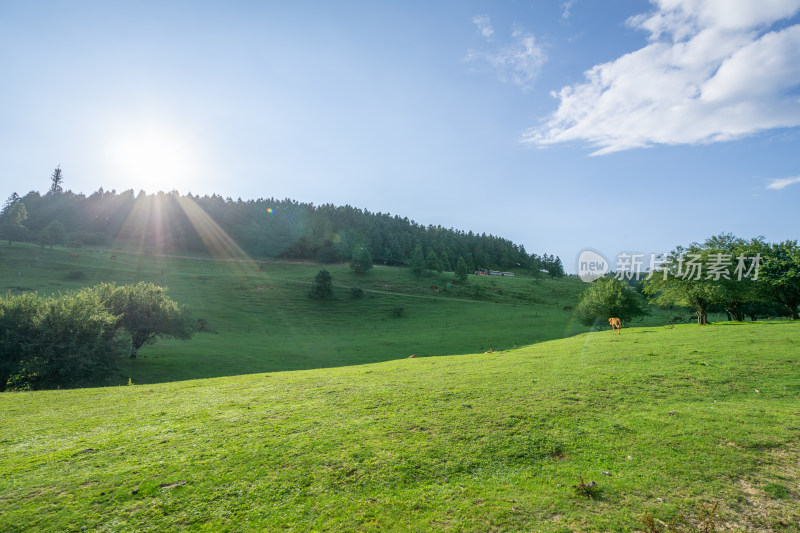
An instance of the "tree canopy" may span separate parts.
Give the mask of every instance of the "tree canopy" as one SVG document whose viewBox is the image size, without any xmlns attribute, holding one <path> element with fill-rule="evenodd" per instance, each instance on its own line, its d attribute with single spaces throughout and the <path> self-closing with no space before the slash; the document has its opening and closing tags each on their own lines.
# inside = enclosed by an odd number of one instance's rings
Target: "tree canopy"
<svg viewBox="0 0 800 533">
<path fill-rule="evenodd" d="M 597 279 L 581 293 L 576 309 L 576 316 L 585 325 L 605 325 L 608 318 L 613 317 L 620 318 L 623 322 L 627 322 L 646 313 L 643 300 L 640 295 L 633 291 L 624 282 L 609 276 Z"/>
<path fill-rule="evenodd" d="M 759 274 L 759 281 L 764 288 L 768 296 L 781 303 L 786 309 L 792 319 L 798 319 L 798 306 L 800 306 L 800 248 L 796 240 L 792 241 L 786 241 L 765 245 L 761 243 L 752 247 L 756 250 L 763 251 L 764 259 Z"/>
<path fill-rule="evenodd" d="M 191 319 L 191 309 L 187 306 L 181 306 L 166 296 L 166 288 L 146 282 L 140 282 L 133 285 L 124 285 L 118 286 L 113 283 L 104 283 L 97 285 L 94 289 L 107 310 L 116 318 L 115 330 L 123 331 L 130 336 L 131 344 L 130 357 L 135 358 L 142 345 L 155 343 L 158 338 L 176 338 L 186 340 L 190 339 L 194 331 L 194 323 Z"/>
<path fill-rule="evenodd" d="M 693 243 L 686 247 L 680 246 L 673 250 L 657 271 L 651 273 L 644 285 L 644 291 L 654 303 L 661 305 L 675 304 L 694 308 L 699 325 L 706 324 L 709 307 L 721 306 L 734 320 L 742 321 L 747 314 L 754 318 L 760 310 L 772 311 L 771 302 L 781 302 L 790 317 L 797 318 L 797 309 L 800 304 L 800 255 L 796 241 L 768 244 L 761 236 L 748 241 L 729 234 L 722 234 L 711 237 L 702 243 Z"/>
</svg>

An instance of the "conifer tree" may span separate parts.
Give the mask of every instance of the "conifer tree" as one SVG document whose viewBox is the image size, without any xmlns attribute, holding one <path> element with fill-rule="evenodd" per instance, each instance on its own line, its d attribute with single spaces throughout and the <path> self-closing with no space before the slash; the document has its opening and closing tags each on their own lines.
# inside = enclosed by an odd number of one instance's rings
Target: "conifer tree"
<svg viewBox="0 0 800 533">
<path fill-rule="evenodd" d="M 49 193 L 54 194 L 58 194 L 63 192 L 63 179 L 62 172 L 59 164 L 51 176 L 51 185 Z"/>
</svg>

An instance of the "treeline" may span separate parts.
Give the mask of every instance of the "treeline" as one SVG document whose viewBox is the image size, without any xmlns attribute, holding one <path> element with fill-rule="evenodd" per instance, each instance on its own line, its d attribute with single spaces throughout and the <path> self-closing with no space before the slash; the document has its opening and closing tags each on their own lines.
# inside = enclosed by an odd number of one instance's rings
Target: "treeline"
<svg viewBox="0 0 800 533">
<path fill-rule="evenodd" d="M 676 304 L 694 309 L 699 324 L 705 324 L 709 310 L 724 310 L 732 320 L 742 321 L 747 317 L 755 321 L 758 317 L 787 316 L 794 320 L 800 318 L 797 311 L 800 304 L 800 247 L 795 239 L 770 244 L 762 236 L 747 240 L 728 233 L 707 238 L 703 243 L 692 243 L 687 247 L 679 246 L 668 255 L 656 271 L 644 283 L 643 290 L 652 303 L 659 305 Z"/>
<path fill-rule="evenodd" d="M 799 319 L 800 295 L 800 247 L 795 239 L 771 243 L 759 236 L 748 240 L 729 234 L 721 234 L 707 238 L 705 242 L 676 247 L 671 253 L 651 256 L 652 268 L 643 272 L 636 267 L 645 254 L 630 255 L 618 258 L 617 270 L 594 281 L 582 293 L 575 311 L 578 319 L 586 325 L 603 325 L 613 316 L 625 322 L 648 313 L 643 296 L 652 304 L 671 310 L 675 306 L 691 308 L 699 325 L 706 325 L 708 312 L 725 312 L 731 321 L 757 320 L 761 318 L 788 317 L 794 320 Z M 683 322 L 686 316 L 676 315 L 670 322 Z"/>
<path fill-rule="evenodd" d="M 118 240 L 140 243 L 154 251 L 214 252 L 213 247 L 220 245 L 220 229 L 251 257 L 295 259 L 332 263 L 351 260 L 354 250 L 367 248 L 376 264 L 408 265 L 420 245 L 425 255 L 435 253 L 443 270 L 454 271 L 461 256 L 470 270 L 484 268 L 508 270 L 522 268 L 539 275 L 564 276 L 562 261 L 553 255 L 528 254 L 524 247 L 499 237 L 430 225 L 424 226 L 406 218 L 383 213 L 375 213 L 349 206 L 317 205 L 286 199 L 233 200 L 216 195 L 206 196 L 181 195 L 177 192 L 151 194 L 99 190 L 88 196 L 62 190 L 61 170 L 57 168 L 58 180 L 45 195 L 33 191 L 21 197 L 15 193 L 8 199 L 0 215 L 0 236 L 9 242 L 18 241 L 36 242 L 43 246 L 62 244 L 78 247 L 89 246 L 107 246 Z"/>
</svg>

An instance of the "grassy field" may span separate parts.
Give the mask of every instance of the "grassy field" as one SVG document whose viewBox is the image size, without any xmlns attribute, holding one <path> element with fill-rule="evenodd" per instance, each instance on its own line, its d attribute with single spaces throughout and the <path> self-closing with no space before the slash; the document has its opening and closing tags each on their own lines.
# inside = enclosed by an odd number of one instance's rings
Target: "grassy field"
<svg viewBox="0 0 800 533">
<path fill-rule="evenodd" d="M 106 384 L 115 385 L 133 381 L 139 384 L 252 373 L 344 366 L 418 356 L 448 355 L 507 349 L 588 331 L 562 308 L 574 305 L 585 284 L 576 279 L 536 280 L 528 276 L 505 278 L 471 276 L 467 286 L 447 285 L 453 274 L 436 274 L 416 280 L 408 269 L 376 267 L 365 275 L 356 275 L 345 265 L 327 265 L 334 278 L 335 298 L 323 304 L 307 297 L 310 284 L 321 265 L 278 262 L 218 261 L 157 256 L 128 252 L 53 250 L 16 244 L 11 247 L 0 247 L 0 292 L 34 290 L 46 295 L 104 281 L 123 283 L 144 280 L 167 286 L 172 299 L 192 306 L 195 317 L 206 319 L 213 333 L 198 333 L 191 342 L 163 341 L 143 349 L 138 360 L 120 359 L 120 372 Z M 667 316 L 657 311 L 643 323 L 665 324 Z M 351 291 L 354 286 L 364 290 L 364 297 L 354 300 Z M 402 316 L 395 316 L 395 309 L 401 307 Z"/>
<path fill-rule="evenodd" d="M 467 286 L 449 285 L 449 274 L 416 279 L 405 269 L 378 267 L 360 277 L 343 265 L 331 266 L 336 294 L 325 304 L 307 298 L 308 288 L 320 265 L 169 257 L 118 251 L 79 252 L 19 245 L 0 249 L 0 290 L 50 294 L 104 281 L 149 281 L 168 286 L 173 300 L 190 304 L 213 332 L 197 333 L 190 342 L 162 341 L 141 351 L 139 360 L 120 359 L 120 369 L 105 388 L 0 394 L 0 531 L 328 530 L 563 531 L 711 531 L 800 531 L 800 324 L 781 322 L 663 326 L 680 311 L 657 311 L 618 337 L 608 331 L 590 332 L 562 308 L 574 305 L 584 284 L 577 280 L 471 277 Z M 352 298 L 353 286 L 364 290 L 363 298 Z"/>
<path fill-rule="evenodd" d="M 696 531 L 713 523 L 718 531 L 800 531 L 800 323 L 752 323 L 628 328 L 618 337 L 605 330 L 496 353 L 406 359 L 348 367 L 257 374 L 161 384 L 0 394 L 3 434 L 0 449 L 0 531 L 129 531 L 202 530 L 455 531 L 666 531 L 664 523 Z M 572 487 L 582 478 L 594 494 L 591 499 Z"/>
</svg>

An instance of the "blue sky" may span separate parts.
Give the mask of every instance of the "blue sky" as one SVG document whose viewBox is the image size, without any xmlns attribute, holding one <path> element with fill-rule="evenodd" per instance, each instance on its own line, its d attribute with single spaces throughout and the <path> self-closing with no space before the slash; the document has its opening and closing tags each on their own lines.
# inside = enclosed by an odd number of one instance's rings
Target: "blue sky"
<svg viewBox="0 0 800 533">
<path fill-rule="evenodd" d="M 287 197 L 306 202 L 344 204 L 408 217 L 418 222 L 504 236 L 536 253 L 556 253 L 572 272 L 579 251 L 589 246 L 612 258 L 620 251 L 659 253 L 723 232 L 774 240 L 797 239 L 800 176 L 800 0 L 673 0 L 643 1 L 545 0 L 533 2 L 80 2 L 4 2 L 0 8 L 0 195 L 47 189 L 53 168 L 61 164 L 66 188 L 88 194 L 98 189 L 171 190 L 236 198 Z"/>
</svg>

